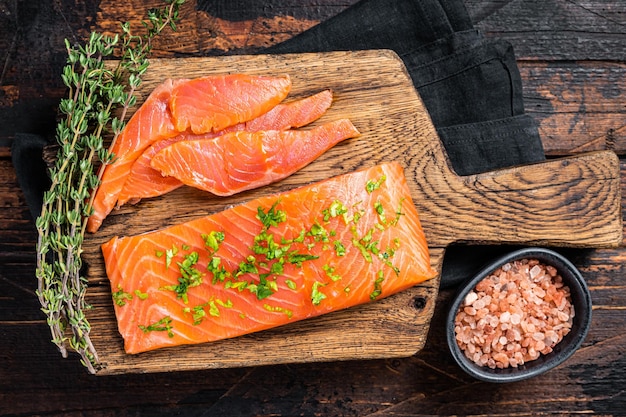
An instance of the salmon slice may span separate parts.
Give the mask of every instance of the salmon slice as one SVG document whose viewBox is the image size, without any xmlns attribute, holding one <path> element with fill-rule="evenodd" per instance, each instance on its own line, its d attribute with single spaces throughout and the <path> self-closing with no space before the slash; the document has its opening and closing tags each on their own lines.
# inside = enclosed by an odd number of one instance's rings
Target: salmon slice
<svg viewBox="0 0 626 417">
<path fill-rule="evenodd" d="M 336 144 L 346 139 L 358 136 L 359 132 L 348 119 L 341 119 L 305 131 L 291 130 L 284 131 L 232 132 L 211 140 L 179 141 L 161 150 L 152 158 L 151 166 L 167 176 L 175 177 L 185 184 L 222 196 L 226 196 L 272 183 L 288 176 L 307 165 Z"/>
<path fill-rule="evenodd" d="M 136 203 L 139 199 L 159 196 L 171 191 L 183 185 L 181 181 L 174 177 L 164 176 L 150 165 L 152 159 L 159 151 L 168 146 L 179 141 L 199 139 L 211 139 L 228 132 L 240 131 L 283 130 L 304 126 L 316 120 L 326 112 L 332 103 L 333 96 L 331 90 L 325 90 L 311 96 L 285 103 L 280 103 L 266 113 L 252 120 L 234 125 L 220 132 L 198 135 L 191 133 L 184 133 L 171 138 L 158 141 L 145 150 L 142 154 L 134 163 L 130 173 L 118 198 L 117 205 L 120 206 L 128 202 Z"/>
<path fill-rule="evenodd" d="M 426 239 L 401 166 L 392 162 L 340 176 L 287 192 L 257 199 L 221 212 L 150 233 L 127 237 L 115 237 L 102 246 L 107 275 L 110 281 L 119 331 L 123 337 L 125 352 L 132 354 L 175 345 L 203 343 L 247 334 L 384 298 L 436 276 L 431 266 Z"/>
<path fill-rule="evenodd" d="M 147 147 L 160 140 L 172 137 L 186 130 L 191 125 L 196 133 L 202 133 L 212 130 L 220 130 L 232 125 L 250 120 L 268 111 L 285 98 L 291 87 L 289 76 L 277 77 L 249 76 L 241 74 L 232 75 L 211 76 L 190 80 L 168 80 L 156 88 L 131 118 L 111 149 L 117 159 L 105 167 L 101 183 L 96 192 L 93 205 L 93 213 L 88 220 L 87 230 L 93 234 L 98 230 L 102 222 L 115 206 L 134 162 Z"/>
<path fill-rule="evenodd" d="M 98 230 L 102 222 L 115 206 L 119 195 L 130 172 L 133 163 L 146 148 L 158 140 L 174 136 L 178 133 L 176 129 L 168 107 L 171 92 L 175 86 L 186 82 L 186 80 L 167 80 L 155 88 L 146 100 L 132 116 L 110 150 L 115 156 L 114 161 L 105 167 L 101 181 L 94 197 L 93 206 L 93 214 L 88 218 L 87 230 L 93 234 Z"/>
<path fill-rule="evenodd" d="M 181 132 L 189 130 L 196 134 L 219 131 L 233 125 L 253 119 L 268 111 L 286 98 L 291 88 L 291 82 L 290 77 L 286 75 L 281 77 L 253 76 L 242 74 L 230 74 L 198 78 L 177 86 L 172 92 L 169 104 L 177 130 Z"/>
</svg>

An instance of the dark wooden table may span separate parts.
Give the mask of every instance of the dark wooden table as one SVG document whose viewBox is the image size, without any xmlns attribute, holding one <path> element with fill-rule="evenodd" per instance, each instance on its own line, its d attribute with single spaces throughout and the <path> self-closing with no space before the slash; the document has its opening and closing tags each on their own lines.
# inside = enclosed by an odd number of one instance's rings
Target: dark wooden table
<svg viewBox="0 0 626 417">
<path fill-rule="evenodd" d="M 59 75 L 65 59 L 63 38 L 79 42 L 92 30 L 116 30 L 119 21 L 136 20 L 147 7 L 160 4 L 155 0 L 124 2 L 112 0 L 60 0 L 50 1 L 0 0 L 0 217 L 0 415 L 90 416 L 101 415 L 401 415 L 524 415 L 565 414 L 626 415 L 626 323 L 625 248 L 564 251 L 588 279 L 594 305 L 592 327 L 580 351 L 557 369 L 528 381 L 505 385 L 492 385 L 471 380 L 454 363 L 447 350 L 442 329 L 444 315 L 452 294 L 450 290 L 441 291 L 425 349 L 413 357 L 402 359 L 309 364 L 162 374 L 137 374 L 103 377 L 89 375 L 74 357 L 64 360 L 49 340 L 49 333 L 35 294 L 35 229 L 12 165 L 10 146 L 16 132 L 48 133 L 54 130 L 54 110 L 63 91 Z M 489 37 L 507 39 L 513 44 L 523 79 L 526 110 L 538 121 L 546 153 L 553 157 L 609 148 L 624 157 L 626 144 L 626 3 L 622 0 L 466 0 L 474 24 Z M 202 11 L 195 0 L 189 0 L 183 10 L 179 33 L 159 40 L 155 46 L 157 56 L 202 56 L 256 51 L 290 37 L 338 13 L 358 0 L 205 1 Z M 626 182 L 621 195 L 626 196 Z"/>
</svg>

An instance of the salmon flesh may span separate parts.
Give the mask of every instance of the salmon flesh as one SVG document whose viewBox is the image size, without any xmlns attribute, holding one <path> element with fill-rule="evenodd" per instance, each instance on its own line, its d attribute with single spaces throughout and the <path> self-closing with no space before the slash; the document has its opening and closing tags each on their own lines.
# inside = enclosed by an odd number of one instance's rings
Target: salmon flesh
<svg viewBox="0 0 626 417">
<path fill-rule="evenodd" d="M 147 148 L 158 141 L 173 137 L 188 130 L 197 134 L 221 130 L 251 120 L 268 112 L 287 96 L 291 88 L 291 79 L 287 76 L 275 77 L 251 76 L 240 74 L 228 74 L 193 79 L 167 80 L 157 87 L 129 120 L 125 127 L 112 145 L 110 150 L 115 155 L 113 161 L 104 167 L 101 182 L 95 192 L 92 206 L 93 212 L 88 219 L 87 230 L 91 233 L 95 233 L 116 205 L 134 163 Z"/>
<path fill-rule="evenodd" d="M 197 140 L 179 141 L 166 147 L 152 157 L 151 166 L 159 171 L 167 178 L 175 177 L 186 185 L 206 191 L 219 196 L 228 196 L 275 182 L 285 178 L 312 162 L 329 149 L 345 139 L 357 137 L 361 134 L 348 119 L 342 119 L 307 130 L 277 130 L 250 132 L 245 131 L 228 133 L 210 140 Z"/>
<path fill-rule="evenodd" d="M 431 267 L 428 246 L 401 165 L 393 161 L 278 194 L 259 198 L 218 213 L 156 231 L 135 236 L 113 238 L 102 246 L 106 269 L 110 282 L 119 331 L 123 337 L 125 352 L 132 354 L 173 346 L 209 342 L 248 334 L 384 298 L 434 277 L 436 273 Z"/>
<path fill-rule="evenodd" d="M 236 124 L 220 131 L 201 134 L 196 134 L 189 132 L 181 133 L 171 138 L 160 140 L 149 147 L 135 160 L 130 173 L 117 200 L 117 207 L 127 203 L 135 203 L 144 198 L 157 197 L 180 187 L 184 184 L 174 176 L 163 175 L 159 170 L 152 168 L 151 163 L 153 158 L 157 153 L 170 145 L 180 141 L 201 140 L 211 140 L 227 133 L 244 131 L 253 132 L 271 130 L 284 130 L 301 127 L 313 122 L 322 116 L 331 105 L 333 96 L 331 90 L 325 90 L 313 95 L 300 99 L 278 104 L 267 112 L 249 121 Z"/>
</svg>

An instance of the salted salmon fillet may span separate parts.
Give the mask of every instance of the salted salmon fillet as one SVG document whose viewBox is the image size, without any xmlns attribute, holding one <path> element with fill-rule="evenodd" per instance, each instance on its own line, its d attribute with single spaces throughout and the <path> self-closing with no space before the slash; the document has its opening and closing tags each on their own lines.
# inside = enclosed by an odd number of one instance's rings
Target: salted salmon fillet
<svg viewBox="0 0 626 417">
<path fill-rule="evenodd" d="M 282 130 L 301 127 L 310 124 L 322 116 L 332 104 L 333 96 L 331 90 L 325 90 L 304 98 L 278 104 L 267 112 L 249 121 L 236 124 L 219 132 L 211 132 L 199 135 L 188 132 L 180 134 L 171 138 L 160 140 L 148 147 L 133 164 L 131 171 L 118 198 L 117 205 L 120 206 L 130 201 L 134 203 L 141 199 L 159 196 L 178 188 L 184 184 L 173 176 L 165 176 L 150 165 L 153 157 L 162 149 L 176 142 L 189 140 L 210 139 L 217 137 L 229 132 L 243 131 Z"/>
<path fill-rule="evenodd" d="M 171 346 L 209 342 L 259 331 L 384 298 L 436 276 L 431 266 L 427 242 L 401 166 L 393 161 L 279 194 L 259 198 L 218 213 L 156 231 L 135 236 L 115 237 L 102 246 L 107 275 L 110 281 L 118 327 L 123 338 L 125 351 L 130 354 Z"/>
<path fill-rule="evenodd" d="M 228 74 L 191 79 L 167 80 L 156 88 L 130 119 L 110 150 L 115 156 L 115 161 L 105 166 L 101 182 L 95 192 L 93 204 L 93 213 L 88 219 L 87 230 L 93 234 L 98 230 L 102 222 L 115 206 L 134 162 L 149 146 L 160 140 L 169 138 L 185 131 L 188 126 L 208 132 L 212 129 L 220 130 L 232 125 L 250 120 L 269 111 L 287 96 L 291 88 L 291 82 L 288 76 L 274 77 L 237 74 Z M 220 111 L 210 112 L 219 107 Z"/>
<path fill-rule="evenodd" d="M 236 124 L 247 121 L 259 116 L 285 99 L 291 88 L 291 81 L 288 75 L 277 77 L 252 76 L 244 74 L 228 74 L 194 79 L 179 85 L 173 89 L 170 101 L 170 107 L 177 130 L 181 132 L 188 130 L 197 134 L 219 131 Z"/>
<path fill-rule="evenodd" d="M 130 172 L 133 163 L 146 148 L 156 141 L 176 135 L 178 132 L 175 127 L 168 105 L 171 93 L 175 86 L 188 80 L 173 80 L 169 79 L 155 88 L 145 101 L 133 115 L 124 128 L 110 150 L 115 158 L 113 162 L 105 166 L 100 184 L 95 193 L 92 206 L 93 213 L 88 219 L 87 230 L 94 234 L 99 228 L 102 222 L 115 206 L 119 195 Z"/>
<path fill-rule="evenodd" d="M 321 125 L 309 130 L 264 131 L 250 132 L 244 131 L 227 133 L 211 140 L 180 141 L 166 147 L 153 156 L 151 166 L 160 171 L 164 175 L 176 178 L 185 184 L 221 196 L 227 196 L 272 183 L 285 178 L 309 164 L 330 148 L 345 139 L 357 137 L 361 134 L 348 119 L 341 119 Z"/>
</svg>

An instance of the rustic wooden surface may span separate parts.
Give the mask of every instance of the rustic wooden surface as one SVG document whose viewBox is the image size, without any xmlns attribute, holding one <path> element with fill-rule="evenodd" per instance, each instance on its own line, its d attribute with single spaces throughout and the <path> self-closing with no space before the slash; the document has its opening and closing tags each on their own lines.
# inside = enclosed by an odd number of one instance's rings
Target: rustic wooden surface
<svg viewBox="0 0 626 417">
<path fill-rule="evenodd" d="M 0 123 L 0 270 L 0 414 L 19 415 L 355 415 L 514 415 L 573 414 L 623 415 L 626 408 L 626 358 L 624 354 L 626 311 L 624 284 L 625 247 L 589 250 L 561 249 L 582 271 L 591 289 L 594 308 L 592 327 L 581 349 L 561 367 L 530 381 L 496 386 L 477 382 L 462 374 L 444 347 L 443 318 L 453 291 L 440 291 L 426 345 L 420 353 L 409 358 L 267 366 L 202 371 L 93 377 L 74 359 L 62 360 L 51 342 L 34 293 L 34 228 L 11 164 L 9 147 L 15 132 L 49 133 L 54 123 L 54 109 L 62 92 L 58 75 L 64 60 L 63 38 L 83 39 L 90 29 L 114 28 L 117 21 L 130 20 L 156 1 L 59 0 L 52 2 L 5 0 L 0 1 Z M 526 109 L 539 123 L 544 146 L 549 156 L 576 155 L 586 151 L 613 150 L 623 157 L 626 146 L 625 110 L 626 72 L 626 3 L 619 0 L 592 1 L 466 0 L 466 4 L 476 26 L 490 36 L 512 41 L 523 78 Z M 189 1 L 179 36 L 164 38 L 156 48 L 161 57 L 215 55 L 252 52 L 290 37 L 357 1 Z M 620 159 L 623 178 L 626 166 Z"/>
<path fill-rule="evenodd" d="M 167 371 L 339 360 L 408 357 L 421 350 L 426 340 L 440 279 L 434 279 L 386 300 L 256 334 L 210 344 L 160 350 L 140 355 L 125 355 L 113 313 L 110 291 L 100 247 L 114 236 L 139 234 L 223 210 L 232 205 L 387 161 L 399 161 L 404 167 L 408 183 L 433 255 L 433 267 L 440 272 L 443 249 L 456 241 L 559 246 L 597 247 L 618 246 L 622 239 L 619 159 L 610 151 L 587 153 L 537 164 L 461 178 L 451 171 L 433 125 L 399 57 L 390 51 L 347 52 L 270 55 L 239 55 L 226 57 L 163 59 L 154 60 L 138 94 L 140 100 L 165 79 L 173 77 L 193 78 L 228 72 L 242 72 L 254 75 L 289 74 L 292 80 L 291 98 L 307 96 L 330 87 L 334 96 L 333 106 L 313 126 L 342 118 L 349 118 L 361 132 L 361 136 L 334 147 L 308 166 L 277 184 L 227 198 L 215 197 L 187 188 L 113 212 L 96 234 L 86 236 L 83 257 L 90 283 L 86 301 L 95 307 L 87 313 L 92 329 L 92 339 L 103 365 L 98 374 Z M 297 350 L 299 355 L 285 357 L 283 352 Z M 424 308 L 415 308 L 417 300 L 424 300 Z"/>
</svg>

